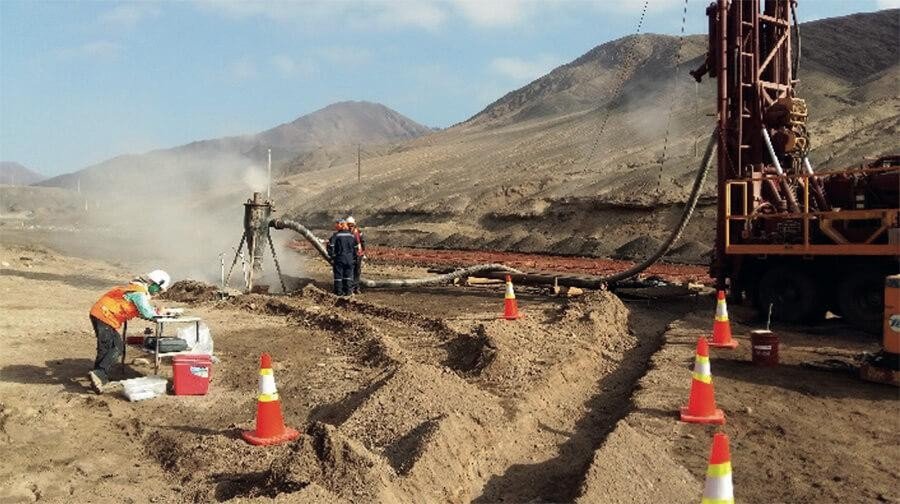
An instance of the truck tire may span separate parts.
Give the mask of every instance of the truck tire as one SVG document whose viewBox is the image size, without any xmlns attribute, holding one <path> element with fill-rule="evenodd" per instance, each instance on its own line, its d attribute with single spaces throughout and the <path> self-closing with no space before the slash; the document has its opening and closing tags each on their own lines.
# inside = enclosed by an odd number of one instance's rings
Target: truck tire
<svg viewBox="0 0 900 504">
<path fill-rule="evenodd" d="M 838 284 L 837 299 L 840 313 L 847 322 L 863 330 L 877 334 L 883 325 L 884 299 L 884 284 L 887 273 L 876 268 L 861 268 L 845 275 Z"/>
<path fill-rule="evenodd" d="M 763 319 L 767 317 L 769 304 L 772 303 L 772 315 L 773 319 L 791 323 L 798 323 L 814 321 L 823 315 L 816 285 L 812 277 L 806 270 L 796 267 L 777 266 L 765 271 L 759 281 L 756 291 L 758 308 Z"/>
</svg>

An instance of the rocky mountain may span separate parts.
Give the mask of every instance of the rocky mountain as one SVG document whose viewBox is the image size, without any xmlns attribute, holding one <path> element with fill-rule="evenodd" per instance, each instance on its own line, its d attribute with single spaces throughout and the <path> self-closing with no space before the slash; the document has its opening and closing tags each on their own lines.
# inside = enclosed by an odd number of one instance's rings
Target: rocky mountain
<svg viewBox="0 0 900 504">
<path fill-rule="evenodd" d="M 361 181 L 356 183 L 356 159 L 283 179 L 276 196 L 282 208 L 308 223 L 325 223 L 351 206 L 355 215 L 367 224 L 373 240 L 386 243 L 434 247 L 462 247 L 603 255 L 641 235 L 664 237 L 680 214 L 680 204 L 686 199 L 706 141 L 714 126 L 715 80 L 697 84 L 687 73 L 699 65 L 706 50 L 706 36 L 673 37 L 660 35 L 629 36 L 597 46 L 579 58 L 500 98 L 473 117 L 451 128 L 406 143 L 402 147 L 366 160 Z M 798 94 L 809 103 L 812 163 L 820 170 L 845 167 L 897 149 L 900 109 L 897 35 L 900 31 L 900 9 L 808 22 L 801 25 L 802 49 Z M 698 209 L 684 239 L 708 243 L 714 230 L 714 208 L 707 205 Z M 712 201 L 714 177 L 708 177 L 707 201 Z"/>
<path fill-rule="evenodd" d="M 172 148 L 157 150 L 142 154 L 123 155 L 74 172 L 44 181 L 40 185 L 73 188 L 80 182 L 82 190 L 90 192 L 114 192 L 127 191 L 152 184 L 165 187 L 165 194 L 197 194 L 219 187 L 243 181 L 251 188 L 258 189 L 264 182 L 263 170 L 266 163 L 267 149 L 272 148 L 273 164 L 278 165 L 323 149 L 334 151 L 353 151 L 355 157 L 356 145 L 376 146 L 409 140 L 430 133 L 431 129 L 416 122 L 381 104 L 349 101 L 333 104 L 292 121 L 255 134 L 198 141 Z"/>
<path fill-rule="evenodd" d="M 46 177 L 16 162 L 8 161 L 0 161 L 0 185 L 6 185 L 27 186 L 44 180 Z"/>
</svg>

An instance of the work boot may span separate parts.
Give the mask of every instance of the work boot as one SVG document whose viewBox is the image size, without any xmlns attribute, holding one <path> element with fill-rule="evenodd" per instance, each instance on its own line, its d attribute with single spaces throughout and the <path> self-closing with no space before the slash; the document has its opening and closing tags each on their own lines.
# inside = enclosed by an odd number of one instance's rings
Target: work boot
<svg viewBox="0 0 900 504">
<path fill-rule="evenodd" d="M 91 383 L 92 388 L 96 394 L 101 395 L 104 391 L 105 385 L 102 379 L 101 379 L 93 370 L 89 372 L 89 376 Z"/>
</svg>

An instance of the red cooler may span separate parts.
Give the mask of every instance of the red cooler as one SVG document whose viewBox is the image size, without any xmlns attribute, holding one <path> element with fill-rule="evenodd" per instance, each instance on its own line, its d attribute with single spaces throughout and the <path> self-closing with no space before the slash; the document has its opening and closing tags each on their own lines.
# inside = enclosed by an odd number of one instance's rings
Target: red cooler
<svg viewBox="0 0 900 504">
<path fill-rule="evenodd" d="M 173 391 L 175 395 L 204 395 L 207 393 L 212 372 L 212 365 L 211 356 L 199 354 L 197 355 L 177 355 L 173 357 Z"/>
</svg>

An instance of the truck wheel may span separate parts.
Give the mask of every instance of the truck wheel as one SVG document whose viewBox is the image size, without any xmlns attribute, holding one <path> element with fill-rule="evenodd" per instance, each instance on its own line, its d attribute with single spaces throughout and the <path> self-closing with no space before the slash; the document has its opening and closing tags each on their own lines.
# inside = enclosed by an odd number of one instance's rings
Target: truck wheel
<svg viewBox="0 0 900 504">
<path fill-rule="evenodd" d="M 882 326 L 884 307 L 884 280 L 887 274 L 875 268 L 863 268 L 845 276 L 838 285 L 837 299 L 840 312 L 844 319 L 853 325 L 869 332 L 878 333 Z"/>
<path fill-rule="evenodd" d="M 757 292 L 757 304 L 763 320 L 767 317 L 769 305 L 772 304 L 772 313 L 773 319 L 791 323 L 799 323 L 813 320 L 822 314 L 815 283 L 810 275 L 802 269 L 785 267 L 774 267 L 765 272 L 758 283 Z"/>
</svg>

